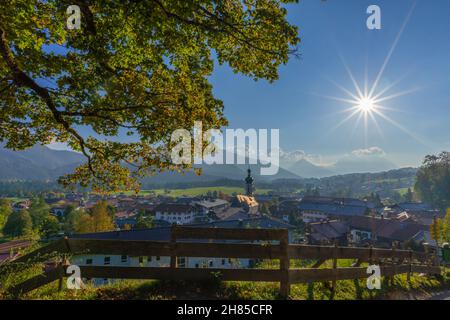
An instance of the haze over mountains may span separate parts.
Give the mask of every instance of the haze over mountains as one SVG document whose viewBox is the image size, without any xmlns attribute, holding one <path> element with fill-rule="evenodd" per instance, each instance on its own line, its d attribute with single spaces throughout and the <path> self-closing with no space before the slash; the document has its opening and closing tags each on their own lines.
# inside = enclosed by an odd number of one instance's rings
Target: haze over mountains
<svg viewBox="0 0 450 320">
<path fill-rule="evenodd" d="M 0 180 L 52 180 L 56 179 L 61 175 L 70 172 L 85 160 L 81 154 L 70 151 L 53 150 L 45 146 L 35 146 L 27 150 L 18 152 L 7 149 L 0 145 Z"/>
<path fill-rule="evenodd" d="M 54 150 L 44 146 L 36 146 L 24 151 L 15 152 L 0 146 L 0 180 L 54 180 L 65 173 L 69 173 L 77 166 L 86 160 L 81 154 L 72 151 Z M 394 169 L 398 167 L 381 156 L 362 156 L 358 154 L 352 154 L 343 157 L 331 165 L 324 166 L 315 164 L 311 161 L 300 151 L 295 151 L 291 153 L 281 153 L 279 170 L 277 174 L 272 176 L 260 176 L 259 165 L 251 165 L 252 173 L 258 179 L 267 181 L 279 179 L 319 178 L 350 173 L 380 172 Z M 220 179 L 229 179 L 240 180 L 245 176 L 248 165 L 201 165 L 202 173 L 200 177 L 191 171 L 183 175 L 173 172 L 167 172 L 145 179 L 146 181 L 163 182 L 213 181 Z"/>
</svg>

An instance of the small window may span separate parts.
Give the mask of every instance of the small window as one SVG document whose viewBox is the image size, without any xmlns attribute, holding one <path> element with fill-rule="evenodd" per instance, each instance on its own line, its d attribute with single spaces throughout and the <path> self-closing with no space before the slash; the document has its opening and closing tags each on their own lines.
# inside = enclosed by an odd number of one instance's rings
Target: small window
<svg viewBox="0 0 450 320">
<path fill-rule="evenodd" d="M 86 259 L 86 265 L 92 265 L 93 261 L 93 259 L 89 258 L 90 259 Z"/>
<path fill-rule="evenodd" d="M 195 264 L 195 268 L 199 268 L 199 264 L 197 264 L 199 263 Z"/>
<path fill-rule="evenodd" d="M 160 256 L 156 256 L 156 260 L 159 261 L 160 260 Z"/>
<path fill-rule="evenodd" d="M 209 261 L 209 267 L 213 267 L 213 261 L 211 261 L 213 260 Z"/>
<path fill-rule="evenodd" d="M 144 261 L 144 259 L 141 255 L 139 258 L 139 262 L 141 265 Z"/>
<path fill-rule="evenodd" d="M 152 260 L 152 256 L 148 256 L 147 258 L 147 262 L 151 262 Z"/>
<path fill-rule="evenodd" d="M 104 260 L 104 265 L 110 265 L 111 262 L 111 258 L 109 257 L 105 257 Z"/>
<path fill-rule="evenodd" d="M 121 258 L 121 262 L 127 262 L 128 258 L 126 255 L 122 255 Z"/>
<path fill-rule="evenodd" d="M 225 259 L 222 259 L 221 263 L 223 264 L 221 265 L 225 265 L 226 261 Z"/>
</svg>

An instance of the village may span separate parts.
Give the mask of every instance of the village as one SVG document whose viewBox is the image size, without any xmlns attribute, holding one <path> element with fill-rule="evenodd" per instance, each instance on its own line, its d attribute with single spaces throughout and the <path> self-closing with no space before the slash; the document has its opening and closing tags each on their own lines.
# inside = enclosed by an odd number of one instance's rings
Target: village
<svg viewBox="0 0 450 320">
<path fill-rule="evenodd" d="M 88 195 L 68 193 L 61 197 L 48 196 L 44 199 L 52 216 L 56 218 L 60 227 L 41 235 L 40 241 L 47 242 L 66 237 L 75 239 L 125 240 L 170 241 L 171 226 L 178 225 L 208 228 L 221 228 L 240 229 L 245 228 L 288 229 L 289 243 L 311 245 L 336 245 L 348 247 L 364 247 L 410 249 L 421 251 L 436 249 L 438 245 L 431 235 L 433 223 L 445 214 L 424 203 L 416 202 L 383 205 L 382 200 L 377 201 L 319 196 L 302 196 L 276 193 L 259 195 L 250 168 L 243 182 L 241 194 L 229 195 L 222 193 L 210 192 L 202 196 L 181 196 L 177 197 L 149 195 L 129 195 L 121 194 L 110 196 Z M 145 257 L 83 254 L 72 258 L 70 263 L 87 266 L 131 266 L 162 267 L 170 265 L 170 257 L 150 256 Z M 82 211 L 87 213 L 100 203 L 106 204 L 114 226 L 112 230 L 101 229 L 94 232 L 80 232 L 64 230 L 68 212 Z M 252 268 L 259 262 L 254 259 L 238 259 L 198 257 L 177 257 L 177 266 L 181 268 Z M 30 241 L 14 240 L 0 245 L 2 263 L 16 258 L 22 249 L 33 242 Z M 32 204 L 29 199 L 13 203 L 13 210 L 17 212 L 28 210 Z M 96 285 L 109 283 L 109 279 L 93 279 Z"/>
</svg>

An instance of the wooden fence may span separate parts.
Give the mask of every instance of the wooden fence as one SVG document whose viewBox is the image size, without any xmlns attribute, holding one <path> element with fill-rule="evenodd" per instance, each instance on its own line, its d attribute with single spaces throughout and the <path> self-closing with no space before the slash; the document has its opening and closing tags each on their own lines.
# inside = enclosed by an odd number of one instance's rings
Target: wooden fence
<svg viewBox="0 0 450 320">
<path fill-rule="evenodd" d="M 408 277 L 413 273 L 439 274 L 440 270 L 435 253 L 424 253 L 407 250 L 310 245 L 288 244 L 288 231 L 284 229 L 239 229 L 184 227 L 174 226 L 171 231 L 171 241 L 109 240 L 67 238 L 57 241 L 18 259 L 10 263 L 26 263 L 37 256 L 53 252 L 66 253 L 71 255 L 84 254 L 141 256 L 170 256 L 170 267 L 130 267 L 108 266 L 80 266 L 82 278 L 186 280 L 206 280 L 219 276 L 222 281 L 256 281 L 280 283 L 280 296 L 288 297 L 291 284 L 308 283 L 319 281 L 331 281 L 333 291 L 337 280 L 368 278 L 367 267 L 359 267 L 364 262 L 380 265 L 381 275 L 388 278 L 398 274 L 408 273 Z M 246 258 L 258 260 L 267 259 L 279 259 L 279 269 L 181 268 L 177 267 L 177 257 L 240 258 Z M 24 293 L 59 279 L 62 286 L 62 280 L 66 275 L 67 262 L 9 289 L 12 294 Z M 309 259 L 318 261 L 310 268 L 294 269 L 290 267 L 290 259 Z M 352 267 L 338 268 L 337 259 L 356 259 Z M 319 268 L 326 260 L 333 260 L 333 268 Z M 223 240 L 236 240 L 226 242 Z"/>
</svg>

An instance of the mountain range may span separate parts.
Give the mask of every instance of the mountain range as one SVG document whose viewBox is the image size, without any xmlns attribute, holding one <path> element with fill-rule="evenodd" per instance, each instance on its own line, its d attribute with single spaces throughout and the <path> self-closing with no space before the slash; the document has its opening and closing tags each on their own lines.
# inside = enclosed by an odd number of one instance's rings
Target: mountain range
<svg viewBox="0 0 450 320">
<path fill-rule="evenodd" d="M 86 160 L 81 154 L 75 152 L 51 149 L 45 146 L 35 146 L 24 151 L 13 151 L 0 146 L 0 180 L 54 180 L 65 173 L 69 173 L 77 166 Z M 346 156 L 341 158 L 332 165 L 322 166 L 315 164 L 304 157 L 294 157 L 282 154 L 280 158 L 280 167 L 277 174 L 272 176 L 260 176 L 260 165 L 250 165 L 252 175 L 259 180 L 268 181 L 280 179 L 319 178 L 350 173 L 379 172 L 398 168 L 393 164 L 383 157 L 360 157 Z M 204 165 L 199 166 L 202 170 L 201 177 L 192 172 L 188 172 L 183 175 L 175 172 L 166 172 L 144 179 L 144 181 L 157 183 L 168 182 L 212 181 L 222 179 L 242 180 L 245 176 L 248 165 Z"/>
</svg>

